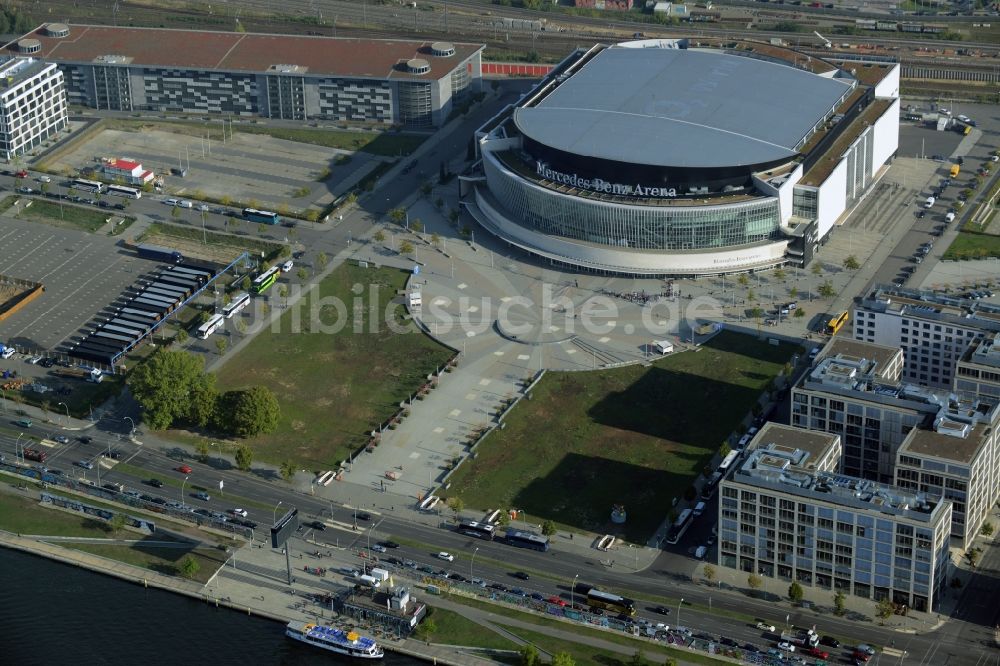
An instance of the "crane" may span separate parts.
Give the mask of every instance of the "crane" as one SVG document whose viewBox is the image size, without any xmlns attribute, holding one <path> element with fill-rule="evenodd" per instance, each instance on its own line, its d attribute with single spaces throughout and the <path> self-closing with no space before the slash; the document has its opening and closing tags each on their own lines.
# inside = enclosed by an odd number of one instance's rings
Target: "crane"
<svg viewBox="0 0 1000 666">
<path fill-rule="evenodd" d="M 814 33 L 823 43 L 824 48 L 832 48 L 832 43 L 822 35 L 815 30 Z"/>
</svg>

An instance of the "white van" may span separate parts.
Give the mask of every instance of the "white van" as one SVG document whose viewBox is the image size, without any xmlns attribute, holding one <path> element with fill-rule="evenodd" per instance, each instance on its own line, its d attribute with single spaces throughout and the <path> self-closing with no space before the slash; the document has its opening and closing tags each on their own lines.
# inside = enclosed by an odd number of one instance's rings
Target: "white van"
<svg viewBox="0 0 1000 666">
<path fill-rule="evenodd" d="M 929 209 L 933 207 L 936 201 L 936 197 L 931 196 L 926 199 L 925 206 L 923 206 L 927 209 Z"/>
<path fill-rule="evenodd" d="M 696 559 L 700 560 L 704 559 L 705 555 L 706 555 L 707 549 L 704 545 L 701 545 L 696 548 L 694 555 Z"/>
<path fill-rule="evenodd" d="M 370 575 L 360 575 L 357 579 L 360 584 L 366 585 L 370 587 L 376 589 L 381 587 L 381 581 L 377 578 Z"/>
<path fill-rule="evenodd" d="M 954 221 L 955 217 L 955 213 L 951 212 L 947 212 L 945 216 L 945 220 L 949 223 Z"/>
<path fill-rule="evenodd" d="M 697 517 L 698 516 L 702 515 L 705 509 L 706 505 L 705 501 L 701 501 L 696 504 L 693 510 L 693 516 Z"/>
<path fill-rule="evenodd" d="M 653 344 L 654 348 L 657 352 L 661 354 L 666 354 L 674 352 L 674 345 L 670 341 L 666 340 L 661 340 L 659 341 L 654 341 Z"/>
</svg>

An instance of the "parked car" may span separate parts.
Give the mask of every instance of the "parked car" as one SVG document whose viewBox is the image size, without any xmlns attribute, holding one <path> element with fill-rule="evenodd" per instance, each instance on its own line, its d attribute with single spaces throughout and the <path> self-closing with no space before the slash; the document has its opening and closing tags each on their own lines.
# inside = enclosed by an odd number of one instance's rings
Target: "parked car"
<svg viewBox="0 0 1000 666">
<path fill-rule="evenodd" d="M 567 605 L 567 602 L 557 596 L 552 596 L 546 599 L 547 602 L 553 604 L 563 607 Z"/>
<path fill-rule="evenodd" d="M 856 647 L 856 651 L 872 656 L 876 653 L 876 650 L 871 646 L 867 644 L 860 644 Z"/>
<path fill-rule="evenodd" d="M 834 648 L 839 648 L 841 644 L 839 640 L 831 636 L 822 636 L 819 641 L 821 645 Z"/>
<path fill-rule="evenodd" d="M 89 461 L 85 460 L 81 460 L 74 463 L 80 467 L 89 470 L 93 469 L 94 465 Z"/>
<path fill-rule="evenodd" d="M 440 551 L 442 552 L 437 553 L 436 557 L 443 560 L 451 562 L 455 561 L 454 560 L 454 555 L 444 551 Z"/>
<path fill-rule="evenodd" d="M 306 523 L 306 526 L 319 531 L 323 531 L 326 529 L 326 525 L 322 522 L 317 520 Z"/>
<path fill-rule="evenodd" d="M 778 649 L 784 651 L 791 652 L 795 652 L 795 646 L 789 642 L 785 641 L 782 641 L 777 644 Z"/>
<path fill-rule="evenodd" d="M 240 508 L 233 508 L 229 510 L 229 513 L 242 518 L 246 518 L 248 516 L 248 512 L 244 509 Z"/>
<path fill-rule="evenodd" d="M 388 550 L 385 547 L 378 543 L 371 545 L 371 550 L 374 552 L 380 553 L 384 553 Z"/>
</svg>

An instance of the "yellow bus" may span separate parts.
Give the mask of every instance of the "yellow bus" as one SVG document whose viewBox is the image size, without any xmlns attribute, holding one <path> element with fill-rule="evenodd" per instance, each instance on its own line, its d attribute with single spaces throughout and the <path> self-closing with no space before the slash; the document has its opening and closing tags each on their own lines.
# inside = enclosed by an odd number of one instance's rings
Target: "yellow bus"
<svg viewBox="0 0 1000 666">
<path fill-rule="evenodd" d="M 830 335 L 836 335 L 849 320 L 849 313 L 846 311 L 830 319 L 826 328 L 826 333 Z"/>
<path fill-rule="evenodd" d="M 952 178 L 953 178 L 958 176 L 960 172 L 960 165 L 957 164 L 953 164 L 950 169 L 950 174 Z"/>
</svg>

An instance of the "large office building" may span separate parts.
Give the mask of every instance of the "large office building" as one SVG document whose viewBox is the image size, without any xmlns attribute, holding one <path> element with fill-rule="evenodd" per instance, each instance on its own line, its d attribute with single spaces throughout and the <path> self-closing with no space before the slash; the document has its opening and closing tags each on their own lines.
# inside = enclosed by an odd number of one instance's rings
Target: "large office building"
<svg viewBox="0 0 1000 666">
<path fill-rule="evenodd" d="M 15 57 L 0 64 L 0 153 L 5 159 L 10 160 L 40 145 L 66 128 L 68 121 L 67 99 L 63 75 L 55 65 L 30 57 Z"/>
<path fill-rule="evenodd" d="M 978 395 L 996 402 L 1000 402 L 1000 333 L 987 337 L 974 339 L 957 364 L 954 387 L 957 391 Z"/>
<path fill-rule="evenodd" d="M 839 591 L 867 599 L 886 600 L 921 611 L 931 611 L 948 577 L 951 504 L 934 496 L 841 473 L 839 469 L 841 439 L 839 435 L 813 432 L 768 422 L 753 439 L 744 458 L 720 485 L 718 565 L 788 582 L 794 581 L 820 590 Z"/>
<path fill-rule="evenodd" d="M 458 104 L 480 89 L 482 44 L 296 36 L 81 25 L 47 24 L 3 47 L 9 56 L 27 55 L 55 64 L 65 76 L 69 104 L 113 111 L 144 111 L 251 116 L 294 120 L 343 121 L 419 128 L 440 126 Z"/>
<path fill-rule="evenodd" d="M 1000 402 L 983 395 L 928 388 L 900 380 L 901 351 L 870 343 L 834 338 L 792 391 L 792 426 L 838 435 L 844 445 L 840 471 L 850 475 L 894 485 L 952 501 L 954 522 L 949 530 L 957 546 L 968 548 L 1000 493 L 1000 452 L 996 429 L 1000 421 Z"/>
<path fill-rule="evenodd" d="M 680 39 L 635 41 L 574 51 L 531 91 L 476 131 L 479 165 L 461 180 L 463 204 L 483 227 L 510 244 L 557 264 L 600 272 L 640 275 L 702 275 L 755 270 L 787 263 L 806 266 L 818 245 L 867 193 L 897 149 L 899 121 L 899 67 L 893 63 L 854 63 L 850 70 L 792 50 L 754 42 L 715 42 Z"/>
<path fill-rule="evenodd" d="M 965 355 L 973 341 L 985 337 L 992 337 L 1000 331 L 1000 307 L 965 298 L 952 297 L 900 288 L 878 287 L 854 306 L 854 339 L 902 349 L 904 357 L 903 379 L 929 387 L 946 388 L 953 386 L 959 362 Z"/>
</svg>

